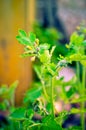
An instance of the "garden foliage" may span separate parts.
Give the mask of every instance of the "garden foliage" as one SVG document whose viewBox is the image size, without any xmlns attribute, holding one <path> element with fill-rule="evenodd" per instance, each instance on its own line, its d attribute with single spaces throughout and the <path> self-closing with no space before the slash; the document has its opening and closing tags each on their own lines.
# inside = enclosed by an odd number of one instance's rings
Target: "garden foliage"
<svg viewBox="0 0 86 130">
<path fill-rule="evenodd" d="M 35 62 L 35 60 L 39 60 L 40 64 L 34 64 L 34 69 L 39 79 L 39 81 L 33 83 L 31 89 L 26 92 L 22 106 L 18 108 L 14 108 L 14 109 L 9 116 L 10 123 L 11 124 L 4 128 L 4 130 L 16 130 L 14 129 L 23 130 L 85 130 L 85 115 L 86 111 L 85 107 L 86 95 L 85 81 L 86 73 L 85 69 L 86 63 L 86 56 L 85 52 L 86 40 L 86 29 L 83 25 L 78 30 L 71 35 L 69 44 L 65 44 L 68 50 L 66 55 L 64 56 L 63 57 L 60 53 L 59 56 L 54 60 L 56 60 L 54 63 L 53 59 L 53 55 L 56 48 L 55 44 L 51 46 L 49 43 L 41 43 L 34 33 L 30 32 L 31 33 L 27 33 L 23 30 L 19 30 L 19 34 L 16 37 L 19 43 L 23 45 L 24 47 L 24 53 L 20 56 L 25 57 L 30 57 L 31 61 Z M 59 72 L 62 68 L 66 67 L 73 62 L 77 63 L 76 64 L 76 73 L 74 77 L 69 81 L 65 82 L 63 77 L 58 78 L 59 76 Z M 80 114 L 81 116 L 81 122 L 79 126 L 71 126 L 66 129 L 63 126 L 64 121 L 68 118 L 68 116 L 72 114 Z M 59 113 L 55 111 L 55 101 L 58 101 L 56 100 L 60 100 L 62 101 L 66 104 L 79 104 L 79 108 L 75 108 L 71 107 L 70 111 L 64 110 L 63 111 Z M 80 76 L 80 69 L 82 66 L 81 77 Z M 66 86 L 70 86 L 68 90 L 66 90 Z"/>
</svg>

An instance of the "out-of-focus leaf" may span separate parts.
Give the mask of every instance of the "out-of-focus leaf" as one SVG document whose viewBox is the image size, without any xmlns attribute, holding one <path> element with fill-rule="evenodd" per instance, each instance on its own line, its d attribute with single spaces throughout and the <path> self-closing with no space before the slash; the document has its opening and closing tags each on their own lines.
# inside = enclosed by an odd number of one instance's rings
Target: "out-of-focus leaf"
<svg viewBox="0 0 86 130">
<path fill-rule="evenodd" d="M 53 119 L 52 116 L 48 116 L 42 119 L 42 128 L 40 129 L 46 130 L 44 129 L 51 130 L 62 130 L 61 126 L 59 125 L 59 121 L 57 124 L 56 120 Z"/>
<path fill-rule="evenodd" d="M 34 65 L 34 69 L 39 79 L 41 80 L 42 76 L 41 78 L 41 70 L 40 66 Z"/>
<path fill-rule="evenodd" d="M 86 59 L 81 61 L 79 62 L 84 66 L 86 66 Z"/>
<path fill-rule="evenodd" d="M 69 130 L 81 130 L 81 127 L 79 126 L 73 126 L 68 129 Z"/>
<path fill-rule="evenodd" d="M 11 97 L 13 93 L 14 95 L 15 90 L 19 83 L 18 79 L 17 81 L 16 81 L 10 85 L 9 90 L 9 94 L 11 94 Z"/>
<path fill-rule="evenodd" d="M 53 46 L 51 49 L 50 54 L 52 55 L 56 47 L 57 46 Z"/>
<path fill-rule="evenodd" d="M 71 36 L 70 40 L 70 44 L 73 44 L 77 46 L 81 46 L 84 39 L 84 35 L 83 34 L 79 35 L 78 36 L 77 32 L 74 32 Z"/>
<path fill-rule="evenodd" d="M 66 93 L 67 97 L 69 98 L 74 95 L 76 91 L 75 88 L 70 88 Z"/>
<path fill-rule="evenodd" d="M 70 112 L 70 113 L 75 114 L 86 113 L 86 109 L 82 109 L 82 110 L 78 108 L 72 108 Z"/>
<path fill-rule="evenodd" d="M 16 35 L 16 40 L 17 38 L 18 42 L 24 45 L 31 45 L 29 38 L 25 37 L 21 37 L 19 34 L 17 37 Z"/>
<path fill-rule="evenodd" d="M 41 96 L 42 92 L 42 88 L 38 86 L 39 87 L 33 87 L 29 90 L 27 91 L 25 96 L 24 99 L 24 103 L 28 102 L 29 101 L 33 102 L 34 101 L 39 97 Z"/>
<path fill-rule="evenodd" d="M 73 103 L 77 103 L 86 101 L 86 96 L 81 96 L 83 97 L 79 97 L 78 99 L 74 99 L 70 102 Z"/>
<path fill-rule="evenodd" d="M 44 53 L 44 51 L 49 49 L 50 47 L 50 45 L 46 43 L 39 45 L 39 53 L 42 54 Z"/>
<path fill-rule="evenodd" d="M 56 122 L 60 122 L 59 123 L 61 126 L 62 124 L 63 123 L 65 119 L 67 119 L 69 113 L 66 111 L 62 111 L 64 112 L 59 113 L 58 117 L 55 118 Z"/>
<path fill-rule="evenodd" d="M 28 116 L 30 120 L 33 116 L 34 114 L 34 113 L 33 109 L 28 109 L 26 112 L 27 118 Z"/>
<path fill-rule="evenodd" d="M 50 63 L 51 57 L 50 53 L 49 55 L 49 50 L 45 50 L 43 54 L 39 55 L 40 61 L 43 63 Z"/>
<path fill-rule="evenodd" d="M 23 120 L 25 118 L 26 110 L 26 109 L 22 107 L 23 108 L 16 108 L 13 113 L 11 113 L 10 117 L 13 119 L 19 120 Z"/>
</svg>

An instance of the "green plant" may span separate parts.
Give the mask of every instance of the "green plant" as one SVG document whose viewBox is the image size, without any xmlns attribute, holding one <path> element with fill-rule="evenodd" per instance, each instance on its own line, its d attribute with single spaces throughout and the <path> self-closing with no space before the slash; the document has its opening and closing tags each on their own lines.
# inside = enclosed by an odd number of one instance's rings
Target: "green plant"
<svg viewBox="0 0 86 130">
<path fill-rule="evenodd" d="M 58 72 L 57 70 L 61 68 L 67 64 L 63 62 L 63 64 L 61 61 L 61 67 L 59 64 L 59 68 L 53 61 L 52 63 L 52 55 L 55 48 L 55 46 L 53 46 L 50 50 L 49 47 L 50 47 L 49 44 L 43 43 L 45 44 L 40 44 L 38 39 L 36 39 L 36 36 L 32 33 L 31 32 L 28 36 L 23 30 L 19 30 L 19 35 L 17 36 L 17 40 L 22 44 L 25 46 L 25 53 L 21 56 L 29 56 L 33 57 L 31 58 L 32 60 L 36 58 L 38 58 L 39 59 L 41 63 L 40 66 L 42 66 L 38 69 L 37 67 L 35 68 L 37 73 L 39 76 L 43 92 L 44 98 L 46 98 L 47 102 L 50 106 L 49 112 L 47 109 L 43 109 L 44 108 L 46 107 L 44 105 L 42 108 L 42 111 L 44 111 L 44 118 L 42 123 L 38 124 L 40 129 L 42 128 L 40 127 L 45 127 L 45 125 L 47 130 L 48 128 L 46 127 L 50 127 L 52 128 L 51 129 L 55 128 L 53 129 L 62 129 L 60 125 L 60 124 L 57 123 L 55 119 L 54 106 L 54 100 L 55 96 L 54 93 L 54 80 L 56 80 L 56 75 L 57 77 Z M 46 89 L 47 89 L 48 86 L 49 93 L 47 93 Z M 36 99 L 39 95 L 38 93 L 38 96 L 36 92 L 36 94 Z M 47 119 L 49 122 L 46 123 Z M 51 122 L 53 123 L 51 127 L 51 125 Z M 37 89 L 35 90 L 39 92 Z M 34 126 L 34 125 L 35 124 L 31 125 Z M 41 92 L 40 94 L 42 94 Z M 30 125 L 29 127 L 31 127 Z"/>
<path fill-rule="evenodd" d="M 15 91 L 18 84 L 18 81 L 16 81 L 13 83 L 8 87 L 8 85 L 4 84 L 0 86 L 0 130 L 3 130 L 9 126 L 10 124 L 9 120 L 7 119 L 7 115 L 8 115 L 14 110 L 15 104 Z"/>
<path fill-rule="evenodd" d="M 86 86 L 85 82 L 86 74 L 86 29 L 82 24 L 82 26 L 78 28 L 78 31 L 73 33 L 70 39 L 70 41 L 69 45 L 66 45 L 69 50 L 69 52 L 67 56 L 66 58 L 65 56 L 65 60 L 69 61 L 70 62 L 75 61 L 76 63 L 76 67 L 77 83 L 77 88 L 79 95 L 79 99 L 75 100 L 75 102 L 81 102 L 81 106 L 80 110 L 81 114 L 81 118 L 82 130 L 85 130 L 85 112 L 86 112 L 85 108 L 86 94 L 85 95 L 86 91 L 86 87 L 84 86 Z M 82 77 L 80 80 L 80 66 L 82 66 Z"/>
<path fill-rule="evenodd" d="M 67 128 L 69 130 L 85 130 L 85 115 L 86 111 L 85 106 L 86 97 L 85 92 L 86 92 L 85 87 L 85 75 L 86 57 L 85 53 L 86 39 L 85 41 L 86 33 L 86 28 L 82 26 L 81 27 L 78 31 L 73 33 L 70 39 L 70 43 L 65 46 L 68 48 L 68 52 L 66 56 L 65 57 L 61 55 L 60 55 L 55 63 L 52 59 L 52 56 L 55 49 L 55 46 L 49 47 L 51 46 L 47 43 L 43 43 L 42 45 L 36 37 L 35 34 L 31 32 L 28 34 L 23 30 L 19 30 L 19 35 L 16 37 L 20 44 L 24 45 L 24 53 L 20 56 L 25 57 L 30 56 L 30 57 L 33 62 L 37 58 L 40 62 L 40 66 L 34 66 L 34 68 L 40 81 L 41 82 L 34 83 L 32 88 L 28 91 L 27 92 L 24 98 L 24 105 L 18 108 L 15 108 L 14 112 L 10 114 L 10 119 L 12 126 L 11 128 L 9 125 L 9 130 L 13 128 L 15 128 L 19 130 L 36 130 L 34 129 L 43 130 L 67 130 L 61 127 L 64 121 L 68 116 L 70 114 L 81 114 L 81 126 L 75 126 Z M 67 66 L 67 64 L 71 64 L 74 60 L 76 63 L 76 74 L 74 78 L 67 82 L 64 82 L 64 76 L 59 79 L 56 78 L 59 74 L 59 72 L 62 68 Z M 58 95 L 58 99 L 62 99 L 65 103 L 80 103 L 81 105 L 82 106 L 78 109 L 74 108 L 71 108 L 70 112 L 66 111 L 63 111 L 56 116 L 54 103 L 57 97 Z M 80 65 L 82 65 L 82 77 L 80 80 Z M 60 86 L 61 88 L 61 93 L 59 96 L 59 92 L 55 90 Z M 66 90 L 66 86 L 70 86 L 69 90 L 67 92 Z M 76 94 L 78 94 L 78 98 L 76 98 Z M 36 119 L 36 115 L 37 113 L 37 117 Z"/>
<path fill-rule="evenodd" d="M 13 108 L 15 104 L 15 90 L 18 84 L 18 81 L 16 81 L 8 87 L 6 84 L 4 84 L 1 86 L 0 87 L 0 110 L 7 110 L 8 109 L 9 110 L 11 105 Z"/>
<path fill-rule="evenodd" d="M 50 111 L 49 115 L 51 115 L 52 119 L 55 119 L 54 106 L 55 95 L 54 94 L 54 84 L 56 80 L 56 76 L 58 75 L 58 71 L 63 67 L 67 65 L 67 63 L 69 63 L 73 61 L 77 61 L 84 65 L 83 66 L 83 67 L 84 68 L 86 56 L 85 57 L 85 52 L 84 50 L 86 45 L 85 36 L 85 29 L 81 28 L 79 32 L 79 34 L 75 32 L 76 33 L 73 33 L 70 39 L 70 44 L 66 46 L 69 48 L 69 52 L 67 56 L 63 58 L 60 55 L 61 60 L 56 64 L 57 63 L 52 62 L 52 55 L 55 48 L 55 46 L 53 46 L 50 50 L 48 44 L 40 44 L 38 39 L 36 39 L 36 36 L 32 33 L 29 34 L 29 37 L 23 30 L 19 30 L 19 36 L 18 34 L 17 38 L 20 43 L 25 45 L 25 54 L 24 52 L 23 56 L 32 56 L 32 60 L 36 58 L 38 58 L 40 60 L 41 64 L 40 70 L 36 68 L 35 69 L 40 79 L 42 88 L 43 90 L 44 96 L 49 104 L 50 104 Z M 78 91 L 81 97 L 79 98 L 86 96 L 84 95 L 85 93 L 85 71 L 83 68 L 82 83 L 83 93 L 81 88 L 78 89 Z M 82 98 L 81 102 L 82 105 L 81 110 L 84 111 L 84 103 L 85 97 L 84 99 Z M 82 130 L 85 125 L 84 123 L 83 125 L 84 120 L 84 116 L 82 111 Z M 77 64 L 77 75 L 79 78 L 79 69 Z M 78 80 L 78 84 L 80 87 L 80 77 Z M 47 86 L 50 93 L 47 93 Z M 70 102 L 74 102 L 74 99 L 73 101 Z M 69 101 L 69 96 L 68 99 Z"/>
<path fill-rule="evenodd" d="M 56 46 L 56 47 L 53 53 L 52 58 L 55 62 L 58 55 L 59 57 L 59 54 L 62 54 L 63 56 L 66 55 L 67 51 L 67 49 L 64 44 L 60 43 L 62 38 L 64 37 L 57 29 L 50 27 L 44 28 L 38 23 L 34 23 L 33 26 L 33 31 L 35 35 L 36 33 L 36 36 L 39 40 L 41 44 L 47 43 L 51 46 L 49 47 L 52 48 L 52 46 Z"/>
</svg>

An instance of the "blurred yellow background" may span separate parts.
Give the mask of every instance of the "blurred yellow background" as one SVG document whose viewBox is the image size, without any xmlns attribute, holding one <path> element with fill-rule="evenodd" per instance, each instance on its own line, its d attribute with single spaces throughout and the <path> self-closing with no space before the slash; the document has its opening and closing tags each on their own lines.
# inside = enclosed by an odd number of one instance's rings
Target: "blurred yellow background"
<svg viewBox="0 0 86 130">
<path fill-rule="evenodd" d="M 23 29 L 27 31 L 27 30 L 31 30 L 31 23 L 33 22 L 35 13 L 33 12 L 35 12 L 33 6 L 34 8 L 34 0 L 1 0 L 0 3 L 0 85 L 3 84 L 7 84 L 9 85 L 16 80 L 19 80 L 19 86 L 17 87 L 16 94 L 16 104 L 20 104 L 20 102 L 22 99 L 24 93 L 30 85 L 32 78 L 32 72 L 31 63 L 29 58 L 20 58 L 20 54 L 22 54 L 23 50 L 22 46 L 18 43 L 16 39 L 16 35 L 18 34 L 18 29 Z"/>
</svg>

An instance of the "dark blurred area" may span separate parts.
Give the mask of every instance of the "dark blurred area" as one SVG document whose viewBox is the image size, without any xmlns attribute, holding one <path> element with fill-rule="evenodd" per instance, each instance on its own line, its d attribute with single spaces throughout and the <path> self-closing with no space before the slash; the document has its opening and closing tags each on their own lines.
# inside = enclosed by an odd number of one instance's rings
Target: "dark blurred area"
<svg viewBox="0 0 86 130">
<path fill-rule="evenodd" d="M 86 6 L 86 0 L 64 0 L 66 1 L 62 0 L 37 0 L 36 3 L 36 7 L 37 11 L 36 15 L 37 21 L 39 21 L 41 25 L 45 28 L 50 27 L 54 27 L 63 34 L 64 38 L 62 39 L 61 43 L 68 43 L 69 39 L 69 37 L 74 30 L 75 30 L 76 26 L 77 26 L 84 20 L 86 20 L 86 8 L 85 10 Z"/>
<path fill-rule="evenodd" d="M 46 0 L 48 1 L 44 0 L 37 0 L 36 6 L 37 10 L 37 15 L 36 13 L 37 17 L 37 21 L 39 21 L 39 22 L 42 26 L 44 28 L 49 28 L 53 27 L 57 29 L 58 31 L 62 33 L 64 37 L 63 38 L 61 42 L 63 43 L 67 43 L 68 42 L 68 38 L 66 30 L 64 24 L 60 18 L 59 16 L 58 9 L 59 11 L 58 7 L 59 9 L 59 3 L 58 2 L 60 1 L 56 0 Z"/>
</svg>

